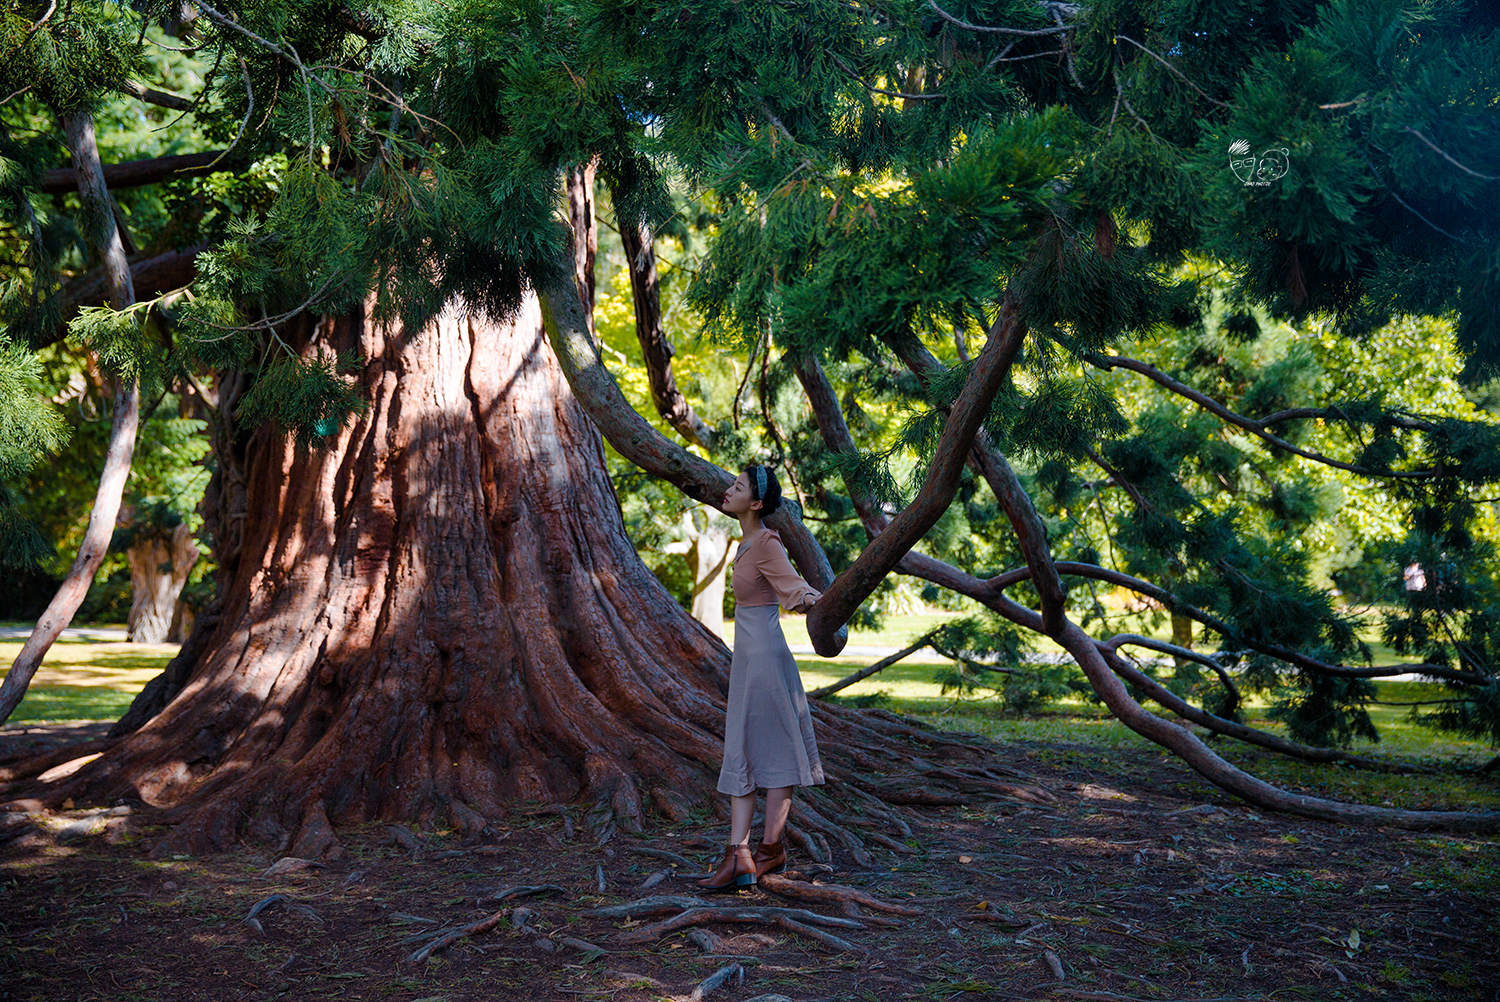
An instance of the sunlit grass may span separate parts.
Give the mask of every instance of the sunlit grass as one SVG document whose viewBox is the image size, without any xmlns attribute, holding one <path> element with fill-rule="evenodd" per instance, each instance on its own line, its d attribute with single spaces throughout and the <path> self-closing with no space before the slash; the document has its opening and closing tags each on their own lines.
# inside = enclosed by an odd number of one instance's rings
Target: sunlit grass
<svg viewBox="0 0 1500 1002">
<path fill-rule="evenodd" d="M 64 638 L 55 642 L 28 687 L 27 692 L 10 721 L 32 723 L 46 721 L 119 718 L 145 683 L 162 671 L 179 648 L 176 644 L 149 645 L 118 642 L 104 643 Z M 0 641 L 0 677 L 5 674 L 20 651 L 23 641 Z"/>
</svg>

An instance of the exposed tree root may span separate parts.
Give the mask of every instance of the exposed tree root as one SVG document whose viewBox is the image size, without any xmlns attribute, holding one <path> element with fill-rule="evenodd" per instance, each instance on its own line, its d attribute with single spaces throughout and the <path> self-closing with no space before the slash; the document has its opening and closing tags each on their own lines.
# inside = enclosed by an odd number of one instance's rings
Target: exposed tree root
<svg viewBox="0 0 1500 1002">
<path fill-rule="evenodd" d="M 258 917 L 263 912 L 278 905 L 309 918 L 321 925 L 325 923 L 319 913 L 310 906 L 296 901 L 285 895 L 277 894 L 266 897 L 255 903 L 249 910 L 243 922 L 260 935 L 265 931 Z"/>
<path fill-rule="evenodd" d="M 842 904 L 847 902 L 890 914 L 909 916 L 918 916 L 924 914 L 923 910 L 883 900 L 858 889 L 839 885 L 806 883 L 789 879 L 781 875 L 767 874 L 759 878 L 759 887 L 781 896 L 803 900 Z"/>
<path fill-rule="evenodd" d="M 699 905 L 671 918 L 619 934 L 615 939 L 622 945 L 643 945 L 669 933 L 697 925 L 712 923 L 754 923 L 775 925 L 841 951 L 859 953 L 865 952 L 853 944 L 817 927 L 821 926 L 850 929 L 865 929 L 867 924 L 859 920 L 822 915 L 802 909 L 754 906 L 744 907 L 706 907 Z"/>
</svg>

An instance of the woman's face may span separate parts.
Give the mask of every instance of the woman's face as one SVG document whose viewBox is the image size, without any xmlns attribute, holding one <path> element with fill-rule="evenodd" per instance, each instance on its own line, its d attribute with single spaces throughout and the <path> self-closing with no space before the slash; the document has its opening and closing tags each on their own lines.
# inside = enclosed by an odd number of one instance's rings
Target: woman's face
<svg viewBox="0 0 1500 1002">
<path fill-rule="evenodd" d="M 757 510 L 762 507 L 762 502 L 752 499 L 748 473 L 742 471 L 723 496 L 722 509 L 726 514 L 740 516 L 752 510 Z"/>
</svg>

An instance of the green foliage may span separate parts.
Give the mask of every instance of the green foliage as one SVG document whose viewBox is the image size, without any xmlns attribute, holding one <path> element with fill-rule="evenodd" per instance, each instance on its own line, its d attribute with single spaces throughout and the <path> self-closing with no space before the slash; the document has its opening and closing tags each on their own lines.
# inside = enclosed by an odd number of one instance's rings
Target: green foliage
<svg viewBox="0 0 1500 1002">
<path fill-rule="evenodd" d="M 259 377 L 242 402 L 241 421 L 249 425 L 268 419 L 296 438 L 300 446 L 323 445 L 346 424 L 350 417 L 364 412 L 368 405 L 361 395 L 358 384 L 344 377 L 360 370 L 357 355 L 347 352 L 333 353 L 320 350 L 308 359 L 289 353 L 277 356 L 260 372 Z"/>
</svg>

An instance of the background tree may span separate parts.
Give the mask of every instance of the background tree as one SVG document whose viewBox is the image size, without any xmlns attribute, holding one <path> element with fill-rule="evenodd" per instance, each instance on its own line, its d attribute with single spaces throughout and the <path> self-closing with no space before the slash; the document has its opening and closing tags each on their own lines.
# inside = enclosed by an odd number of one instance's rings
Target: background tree
<svg viewBox="0 0 1500 1002">
<path fill-rule="evenodd" d="M 808 618 L 815 647 L 836 652 L 842 626 L 894 570 L 976 599 L 1015 629 L 1051 636 L 1076 658 L 1099 697 L 1130 727 L 1176 752 L 1209 779 L 1262 805 L 1324 817 L 1415 825 L 1493 826 L 1494 818 L 1376 809 L 1289 796 L 1227 764 L 1191 732 L 1143 709 L 1126 683 L 1199 725 L 1299 755 L 1321 754 L 1185 704 L 1118 655 L 1141 637 L 1092 638 L 1071 620 L 1064 576 L 1124 585 L 1287 667 L 1312 704 L 1355 713 L 1360 679 L 1409 668 L 1362 667 L 1352 624 L 1246 520 L 1197 502 L 1150 421 L 1132 430 L 1102 378 L 1123 369 L 1288 453 L 1293 443 L 1167 372 L 1115 352 L 1125 334 L 1192 325 L 1214 302 L 1177 271 L 1189 252 L 1229 261 L 1230 295 L 1294 316 L 1333 315 L 1355 336 L 1392 310 L 1459 311 L 1459 340 L 1476 374 L 1489 363 L 1495 214 L 1434 218 L 1402 186 L 1394 155 L 1446 163 L 1447 205 L 1493 197 L 1479 164 L 1490 154 L 1495 35 L 1478 5 L 1436 14 L 1347 2 L 1229 13 L 1192 4 L 779 6 L 708 3 L 672 9 L 612 3 L 381 8 L 196 4 L 195 44 L 224 55 L 215 86 L 218 134 L 253 164 L 274 163 L 275 200 L 198 258 L 192 298 L 81 314 L 69 329 L 113 364 L 212 373 L 216 469 L 204 506 L 220 572 L 220 598 L 165 676 L 146 690 L 108 750 L 60 782 L 15 788 L 53 801 L 133 795 L 175 809 L 174 845 L 225 844 L 244 829 L 310 855 L 333 844 L 330 823 L 444 813 L 471 830 L 508 798 L 588 801 L 598 824 L 641 825 L 647 805 L 678 817 L 711 782 L 727 652 L 685 616 L 630 550 L 584 412 L 622 456 L 713 505 L 730 474 L 664 438 L 627 403 L 601 359 L 592 318 L 590 172 L 610 185 L 617 219 L 653 221 L 669 214 L 668 174 L 712 193 L 720 227 L 694 290 L 711 335 L 780 356 L 778 381 L 798 380 L 846 488 L 828 517 L 856 515 L 870 540 L 835 580 L 815 538 L 789 514 L 777 524 L 807 577 L 826 594 Z M 832 784 L 801 805 L 800 823 L 865 852 L 837 817 L 843 803 L 1008 787 L 974 748 L 879 715 L 819 707 Z M 1456 545 L 1492 472 L 1494 427 L 1470 422 L 1422 421 L 1383 409 L 1314 415 L 1375 439 L 1349 470 L 1398 483 Z M 914 473 L 901 485 L 886 454 L 861 453 L 826 373 L 850 358 L 885 367 L 921 407 L 900 436 Z M 1067 490 L 1087 462 L 1134 502 L 1112 528 L 1129 555 L 1115 567 L 1051 540 L 1035 497 Z M 913 547 L 944 520 L 966 483 L 993 500 L 996 569 L 942 561 Z M 64 11 L 11 30 L 11 44 L 74 53 L 78 32 Z M 1257 156 L 1255 178 L 1288 171 L 1247 194 L 1227 160 L 1238 139 L 1264 151 L 1289 131 L 1286 160 Z M 1469 688 L 1493 685 L 1492 660 L 1420 669 Z M 172 353 L 139 335 L 147 312 L 173 324 Z M 973 766 L 939 769 L 919 753 L 941 745 Z M 90 96 L 125 85 L 112 70 Z"/>
</svg>

